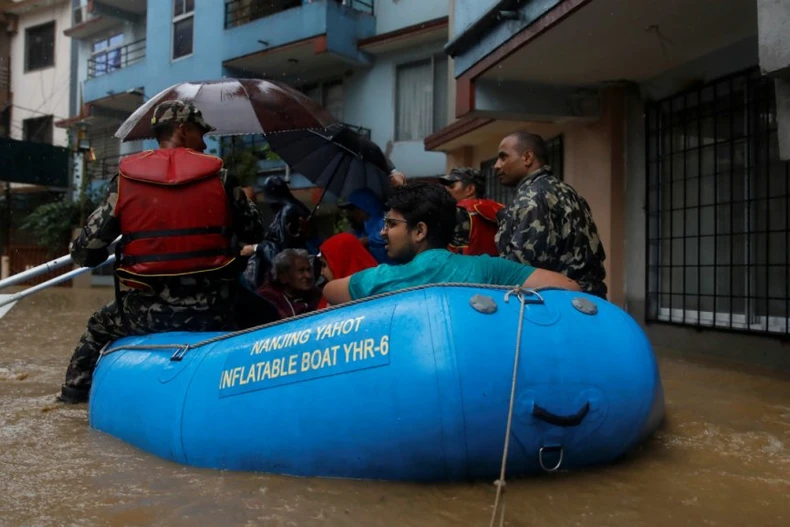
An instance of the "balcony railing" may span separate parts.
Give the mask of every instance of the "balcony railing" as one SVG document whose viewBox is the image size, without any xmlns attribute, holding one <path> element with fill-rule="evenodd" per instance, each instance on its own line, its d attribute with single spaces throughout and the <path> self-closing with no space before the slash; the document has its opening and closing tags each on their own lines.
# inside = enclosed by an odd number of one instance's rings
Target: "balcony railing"
<svg viewBox="0 0 790 527">
<path fill-rule="evenodd" d="M 286 10 L 304 5 L 304 0 L 225 0 L 225 29 L 236 27 Z M 360 12 L 373 15 L 373 0 L 311 0 L 316 1 L 335 2 Z"/>
<path fill-rule="evenodd" d="M 123 46 L 95 53 L 88 61 L 88 77 L 93 78 L 122 69 L 138 62 L 144 59 L 146 54 L 146 40 L 142 39 Z"/>
</svg>

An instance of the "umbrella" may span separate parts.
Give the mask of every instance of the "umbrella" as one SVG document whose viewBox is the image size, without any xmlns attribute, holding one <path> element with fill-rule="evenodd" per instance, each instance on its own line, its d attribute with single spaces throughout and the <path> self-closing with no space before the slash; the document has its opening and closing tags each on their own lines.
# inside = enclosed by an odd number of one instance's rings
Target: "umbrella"
<svg viewBox="0 0 790 527">
<path fill-rule="evenodd" d="M 151 128 L 151 119 L 155 107 L 162 102 L 175 99 L 193 103 L 202 113 L 207 123 L 216 128 L 210 135 L 266 134 L 274 131 L 313 128 L 322 128 L 337 122 L 329 113 L 309 97 L 285 84 L 270 80 L 252 79 L 228 79 L 212 81 L 179 83 L 163 90 L 137 109 L 119 128 L 114 137 L 127 141 L 153 138 L 154 134 Z"/>
<path fill-rule="evenodd" d="M 343 197 L 360 188 L 368 188 L 384 199 L 390 192 L 389 176 L 392 166 L 377 145 L 346 126 L 339 124 L 333 124 L 322 130 L 295 130 L 270 133 L 266 138 L 273 151 L 279 155 L 294 171 L 303 175 L 324 190 L 319 204 L 327 191 L 337 197 Z"/>
</svg>

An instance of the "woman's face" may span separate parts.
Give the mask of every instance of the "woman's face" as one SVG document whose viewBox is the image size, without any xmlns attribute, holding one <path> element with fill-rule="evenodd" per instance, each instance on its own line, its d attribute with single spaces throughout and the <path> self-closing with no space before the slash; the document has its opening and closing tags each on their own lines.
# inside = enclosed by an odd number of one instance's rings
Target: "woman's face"
<svg viewBox="0 0 790 527">
<path fill-rule="evenodd" d="M 334 275 L 330 269 L 326 260 L 323 256 L 320 256 L 321 265 L 322 265 L 321 271 L 321 275 L 323 276 L 325 280 L 330 281 L 334 279 Z"/>
</svg>

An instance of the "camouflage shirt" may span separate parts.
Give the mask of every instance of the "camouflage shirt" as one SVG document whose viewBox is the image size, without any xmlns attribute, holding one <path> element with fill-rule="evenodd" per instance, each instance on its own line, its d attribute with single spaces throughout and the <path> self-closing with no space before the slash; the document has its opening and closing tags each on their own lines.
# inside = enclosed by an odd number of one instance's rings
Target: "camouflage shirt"
<svg viewBox="0 0 790 527">
<path fill-rule="evenodd" d="M 115 214 L 115 209 L 118 198 L 118 184 L 116 175 L 109 183 L 105 200 L 89 217 L 79 236 L 72 243 L 70 249 L 71 255 L 75 262 L 83 266 L 94 267 L 105 261 L 109 255 L 108 246 L 121 234 L 119 221 Z M 260 211 L 253 203 L 249 201 L 240 187 L 232 185 L 223 175 L 223 181 L 231 203 L 234 233 L 239 242 L 246 243 L 256 243 L 263 238 L 264 230 L 262 218 Z"/>
<path fill-rule="evenodd" d="M 571 186 L 555 178 L 546 166 L 545 167 L 527 176 L 519 185 L 513 202 L 505 209 L 496 237 L 497 246 L 502 257 L 536 267 L 559 272 L 578 282 L 583 291 L 605 298 L 607 293 L 604 266 L 605 254 L 589 205 Z"/>
</svg>

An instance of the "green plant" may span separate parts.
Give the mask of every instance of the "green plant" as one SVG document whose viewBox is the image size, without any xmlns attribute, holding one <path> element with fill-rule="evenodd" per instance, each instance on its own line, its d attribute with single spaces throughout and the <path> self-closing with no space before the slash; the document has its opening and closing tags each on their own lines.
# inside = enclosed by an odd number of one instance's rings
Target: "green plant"
<svg viewBox="0 0 790 527">
<path fill-rule="evenodd" d="M 99 191 L 83 192 L 83 199 L 75 201 L 69 200 L 64 197 L 59 200 L 39 206 L 25 218 L 21 225 L 21 228 L 32 233 L 37 239 L 39 244 L 47 247 L 51 255 L 61 252 L 70 242 L 73 228 L 83 224 L 85 220 L 98 204 Z"/>
<path fill-rule="evenodd" d="M 228 169 L 231 175 L 235 176 L 241 186 L 254 185 L 257 181 L 259 171 L 258 162 L 262 160 L 281 160 L 281 158 L 273 151 L 268 143 L 254 146 L 245 146 L 236 136 L 231 139 L 231 146 L 224 148 L 224 153 L 223 157 L 224 167 Z"/>
</svg>

